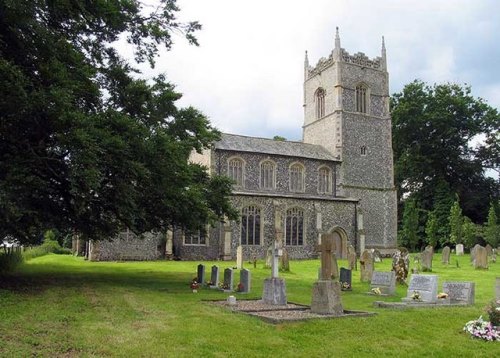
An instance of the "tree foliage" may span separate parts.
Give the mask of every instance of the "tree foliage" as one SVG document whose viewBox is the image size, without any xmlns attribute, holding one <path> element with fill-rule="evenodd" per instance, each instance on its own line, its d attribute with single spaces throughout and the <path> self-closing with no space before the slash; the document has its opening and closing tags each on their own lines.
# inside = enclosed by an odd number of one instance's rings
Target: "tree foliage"
<svg viewBox="0 0 500 358">
<path fill-rule="evenodd" d="M 462 212 L 459 201 L 457 197 L 450 210 L 449 222 L 450 228 L 450 233 L 449 242 L 453 244 L 458 244 L 462 243 L 463 239 L 463 221 L 464 223 Z"/>
<path fill-rule="evenodd" d="M 86 238 L 98 239 L 112 236 L 126 226 L 137 233 L 153 230 L 164 230 L 173 224 L 197 229 L 207 222 L 221 219 L 225 215 L 234 218 L 236 214 L 226 199 L 231 187 L 227 179 L 209 176 L 203 167 L 187 162 L 191 152 L 207 148 L 220 136 L 203 114 L 193 108 L 178 108 L 175 103 L 181 96 L 162 74 L 150 81 L 139 78 L 139 73 L 119 55 L 114 45 L 121 36 L 133 47 L 136 61 L 153 64 L 160 46 L 170 49 L 173 43 L 173 32 L 180 32 L 192 43 L 197 44 L 193 33 L 201 27 L 197 22 L 181 23 L 176 20 L 177 7 L 175 0 L 162 0 L 157 8 L 149 8 L 136 0 L 58 1 L 42 0 L 20 1 L 0 0 L 0 235 L 13 235 L 25 243 L 32 242 L 48 228 L 56 228 L 62 232 L 77 231 Z"/>
<path fill-rule="evenodd" d="M 419 217 L 418 210 L 416 206 L 415 200 L 411 199 L 405 201 L 403 217 L 402 240 L 402 244 L 412 250 L 416 248 L 419 240 L 418 234 L 419 222 Z"/>
<path fill-rule="evenodd" d="M 439 229 L 438 223 L 435 212 L 431 211 L 428 215 L 428 217 L 425 228 L 426 239 L 426 243 L 431 246 L 436 247 L 437 244 L 439 240 L 438 235 L 438 227 Z"/>
<path fill-rule="evenodd" d="M 498 222 L 495 207 L 491 202 L 488 214 L 487 222 L 485 226 L 484 231 L 485 241 L 495 248 L 499 246 L 500 242 L 500 228 Z"/>
</svg>

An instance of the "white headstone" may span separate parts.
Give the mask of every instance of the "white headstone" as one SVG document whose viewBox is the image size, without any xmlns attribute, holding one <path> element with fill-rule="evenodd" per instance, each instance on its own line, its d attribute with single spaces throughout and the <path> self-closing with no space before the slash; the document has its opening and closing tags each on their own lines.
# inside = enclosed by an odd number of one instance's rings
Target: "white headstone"
<svg viewBox="0 0 500 358">
<path fill-rule="evenodd" d="M 411 277 L 410 282 L 407 293 L 406 301 L 437 302 L 438 275 L 425 275 L 413 274 Z M 420 296 L 420 300 L 413 300 L 413 297 L 416 292 Z"/>
<path fill-rule="evenodd" d="M 457 244 L 456 247 L 456 255 L 459 256 L 463 256 L 464 254 L 464 245 L 462 244 Z"/>
<path fill-rule="evenodd" d="M 240 244 L 237 248 L 236 255 L 236 265 L 237 269 L 241 270 L 243 266 L 243 248 Z"/>
</svg>

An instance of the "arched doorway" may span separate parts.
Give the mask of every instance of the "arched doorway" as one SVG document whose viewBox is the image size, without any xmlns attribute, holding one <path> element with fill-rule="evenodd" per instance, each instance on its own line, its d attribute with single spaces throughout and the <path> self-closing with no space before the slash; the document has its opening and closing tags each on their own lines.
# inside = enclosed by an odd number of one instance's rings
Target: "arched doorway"
<svg viewBox="0 0 500 358">
<path fill-rule="evenodd" d="M 336 226 L 329 230 L 329 233 L 333 235 L 333 238 L 335 246 L 335 250 L 334 252 L 336 256 L 336 258 L 342 259 L 346 259 L 347 257 L 347 248 L 348 244 L 347 235 L 344 229 L 338 226 Z"/>
</svg>

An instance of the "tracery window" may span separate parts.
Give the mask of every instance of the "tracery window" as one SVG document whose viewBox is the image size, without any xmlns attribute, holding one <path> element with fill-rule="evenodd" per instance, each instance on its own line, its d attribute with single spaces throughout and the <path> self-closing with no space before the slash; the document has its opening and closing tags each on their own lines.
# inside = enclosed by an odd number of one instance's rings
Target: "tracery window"
<svg viewBox="0 0 500 358">
<path fill-rule="evenodd" d="M 366 86 L 362 85 L 358 85 L 356 88 L 356 111 L 362 113 L 367 113 L 367 90 Z"/>
<path fill-rule="evenodd" d="M 319 170 L 318 175 L 318 192 L 321 193 L 330 193 L 331 191 L 331 171 L 329 168 L 325 167 L 321 167 Z"/>
<path fill-rule="evenodd" d="M 298 246 L 303 245 L 304 229 L 304 211 L 299 208 L 293 208 L 286 211 L 285 239 L 285 244 L 288 246 Z"/>
<path fill-rule="evenodd" d="M 243 178 L 244 164 L 243 160 L 242 160 L 238 158 L 233 158 L 229 160 L 228 165 L 228 175 L 235 183 L 235 185 L 239 186 L 243 186 L 243 182 L 244 182 Z"/>
<path fill-rule="evenodd" d="M 275 186 L 275 164 L 271 161 L 267 160 L 263 162 L 262 162 L 260 166 L 260 187 L 264 189 L 273 189 Z"/>
<path fill-rule="evenodd" d="M 257 207 L 252 205 L 242 209 L 241 222 L 241 245 L 260 245 L 261 241 L 261 210 Z"/>
<path fill-rule="evenodd" d="M 292 191 L 299 192 L 303 192 L 304 190 L 304 168 L 301 164 L 297 163 L 292 165 L 291 166 L 289 172 L 290 186 L 290 190 Z"/>
<path fill-rule="evenodd" d="M 316 118 L 318 119 L 324 117 L 325 113 L 325 90 L 322 88 L 318 88 L 315 93 L 316 111 Z"/>
</svg>

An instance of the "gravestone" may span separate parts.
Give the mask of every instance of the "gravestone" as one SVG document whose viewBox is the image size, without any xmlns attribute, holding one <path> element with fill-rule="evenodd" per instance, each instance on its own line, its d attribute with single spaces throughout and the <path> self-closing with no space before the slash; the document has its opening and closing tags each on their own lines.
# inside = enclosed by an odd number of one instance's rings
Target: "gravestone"
<svg viewBox="0 0 500 358">
<path fill-rule="evenodd" d="M 475 252 L 477 248 L 481 246 L 482 245 L 477 244 L 471 249 L 470 254 L 470 260 L 474 266 L 475 255 Z"/>
<path fill-rule="evenodd" d="M 496 263 L 497 255 L 497 249 L 494 249 L 492 250 L 493 252 L 491 256 L 491 261 L 492 263 Z"/>
<path fill-rule="evenodd" d="M 233 291 L 233 277 L 234 273 L 232 268 L 226 268 L 224 271 L 224 282 L 223 280 L 224 290 L 227 291 Z"/>
<path fill-rule="evenodd" d="M 197 281 L 200 285 L 204 284 L 205 280 L 205 265 L 201 264 L 200 263 L 197 267 Z"/>
<path fill-rule="evenodd" d="M 240 244 L 237 248 L 236 253 L 236 267 L 239 271 L 240 270 L 243 268 L 243 248 Z"/>
<path fill-rule="evenodd" d="M 331 278 L 333 279 L 335 279 L 339 278 L 339 272 L 338 265 L 335 253 L 332 253 L 332 273 Z"/>
<path fill-rule="evenodd" d="M 354 270 L 358 271 L 357 270 L 357 256 L 354 247 L 351 245 L 349 245 L 348 250 L 348 266 L 351 271 Z"/>
<path fill-rule="evenodd" d="M 462 303 L 468 305 L 473 305 L 475 300 L 475 282 L 443 282 L 443 292 L 447 294 L 450 301 L 450 303 Z"/>
<path fill-rule="evenodd" d="M 265 268 L 270 268 L 272 267 L 273 251 L 273 246 L 271 246 L 267 249 L 266 253 L 265 264 Z"/>
<path fill-rule="evenodd" d="M 211 287 L 212 288 L 218 287 L 219 283 L 219 268 L 217 265 L 213 265 L 211 268 L 211 278 L 210 280 L 212 284 Z"/>
<path fill-rule="evenodd" d="M 246 269 L 242 269 L 240 272 L 240 283 L 242 286 L 240 290 L 241 293 L 248 293 L 250 292 L 251 284 L 251 275 L 250 271 Z"/>
<path fill-rule="evenodd" d="M 280 258 L 280 271 L 287 272 L 291 271 L 290 270 L 289 261 L 289 257 L 288 252 L 285 247 L 282 250 L 282 254 Z"/>
<path fill-rule="evenodd" d="M 438 275 L 421 275 L 415 274 L 411 276 L 409 287 L 407 291 L 407 297 L 402 299 L 403 301 L 410 302 L 428 302 L 432 303 L 437 301 L 437 295 Z M 420 300 L 415 300 L 411 297 L 417 292 L 420 296 Z"/>
<path fill-rule="evenodd" d="M 424 272 L 428 271 L 428 272 L 432 271 L 433 250 L 432 246 L 427 246 L 423 252 L 421 254 L 421 263 L 422 271 Z"/>
<path fill-rule="evenodd" d="M 450 252 L 451 250 L 449 246 L 445 246 L 442 251 L 442 263 L 445 264 L 449 264 L 450 258 Z"/>
<path fill-rule="evenodd" d="M 340 268 L 340 279 L 339 279 L 341 286 L 341 290 L 344 291 L 351 291 L 352 289 L 352 271 L 349 269 L 343 268 Z"/>
<path fill-rule="evenodd" d="M 463 256 L 464 254 L 464 245 L 462 244 L 457 244 L 456 247 L 456 255 L 459 256 Z"/>
<path fill-rule="evenodd" d="M 374 262 L 378 263 L 382 262 L 382 256 L 379 250 L 377 249 L 373 249 L 372 252 L 374 258 Z"/>
<path fill-rule="evenodd" d="M 321 238 L 321 245 L 319 245 L 321 252 L 321 279 L 313 284 L 311 308 L 311 312 L 319 314 L 339 315 L 343 314 L 343 309 L 340 298 L 340 294 L 341 290 L 340 286 L 340 282 L 331 280 L 332 272 L 332 255 L 335 248 L 333 234 L 323 234 Z"/>
<path fill-rule="evenodd" d="M 390 295 L 394 295 L 395 293 L 396 276 L 394 271 L 386 272 L 374 271 L 372 277 L 370 289 L 379 288 L 382 294 Z"/>
<path fill-rule="evenodd" d="M 395 273 L 396 281 L 401 284 L 405 284 L 406 280 L 408 276 L 409 269 L 410 257 L 409 253 L 406 249 L 402 248 L 403 249 L 398 250 L 393 254 L 392 269 Z"/>
<path fill-rule="evenodd" d="M 495 294 L 496 300 L 500 300 L 500 277 L 496 277 L 495 292 Z"/>
<path fill-rule="evenodd" d="M 487 252 L 486 248 L 483 247 L 479 245 L 478 247 L 475 247 L 474 254 L 474 259 L 473 263 L 475 269 L 487 269 L 488 267 L 488 261 Z"/>
<path fill-rule="evenodd" d="M 493 253 L 493 249 L 491 245 L 489 244 L 488 243 L 485 247 L 485 248 L 487 252 L 487 256 L 491 256 Z"/>
<path fill-rule="evenodd" d="M 372 274 L 373 274 L 374 267 L 374 263 L 373 256 L 369 250 L 365 250 L 362 254 L 360 258 L 360 274 L 361 282 L 367 282 L 371 281 Z"/>
</svg>

